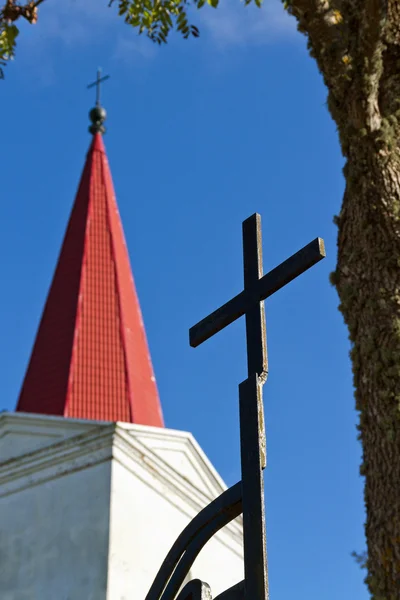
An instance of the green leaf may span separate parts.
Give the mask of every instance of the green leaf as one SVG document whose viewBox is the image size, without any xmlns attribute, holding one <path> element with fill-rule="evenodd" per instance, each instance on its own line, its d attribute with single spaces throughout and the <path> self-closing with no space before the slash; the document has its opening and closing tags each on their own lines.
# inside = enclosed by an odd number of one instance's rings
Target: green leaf
<svg viewBox="0 0 400 600">
<path fill-rule="evenodd" d="M 168 25 L 168 29 L 173 27 L 173 23 L 170 15 L 169 12 L 165 12 L 164 15 L 165 22 L 166 24 L 166 28 Z"/>
<path fill-rule="evenodd" d="M 0 28 L 0 60 L 5 61 L 11 60 L 14 56 L 16 44 L 16 39 L 19 33 L 19 29 L 14 25 L 10 25 L 1 23 L 2 31 Z"/>
<path fill-rule="evenodd" d="M 219 3 L 219 0 L 207 0 L 207 3 L 214 8 L 217 8 Z"/>
</svg>

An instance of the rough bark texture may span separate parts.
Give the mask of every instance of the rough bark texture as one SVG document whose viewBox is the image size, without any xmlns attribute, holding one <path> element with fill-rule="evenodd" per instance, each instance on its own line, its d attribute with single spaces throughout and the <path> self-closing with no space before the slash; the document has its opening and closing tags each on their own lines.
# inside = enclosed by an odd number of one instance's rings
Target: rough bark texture
<svg viewBox="0 0 400 600">
<path fill-rule="evenodd" d="M 341 310 L 349 329 L 352 346 L 351 356 L 353 365 L 356 405 L 360 413 L 359 430 L 363 448 L 363 462 L 361 473 L 365 475 L 365 502 L 367 511 L 366 534 L 368 549 L 367 580 L 373 599 L 398 600 L 400 596 L 400 439 L 399 415 L 400 395 L 400 238 L 399 234 L 400 198 L 400 156 L 398 151 L 380 153 L 367 140 L 350 145 L 347 167 L 347 186 L 339 220 L 338 263 L 334 278 L 341 301 Z"/>
<path fill-rule="evenodd" d="M 349 330 L 356 402 L 360 417 L 358 429 L 363 451 L 363 462 L 360 471 L 365 477 L 365 501 L 367 516 L 365 527 L 368 553 L 366 582 L 374 600 L 400 600 L 400 146 L 400 0 L 291 0 L 288 10 L 297 18 L 300 30 L 307 35 L 311 54 L 316 59 L 328 89 L 328 106 L 337 126 L 343 153 L 346 158 L 344 171 L 346 186 L 342 208 L 338 218 L 338 266 L 332 277 L 340 298 L 340 308 Z"/>
</svg>

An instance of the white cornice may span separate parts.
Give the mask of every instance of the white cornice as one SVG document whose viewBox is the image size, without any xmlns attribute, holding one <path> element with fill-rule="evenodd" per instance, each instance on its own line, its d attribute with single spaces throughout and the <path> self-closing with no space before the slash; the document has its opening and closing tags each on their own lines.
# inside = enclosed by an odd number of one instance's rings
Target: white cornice
<svg viewBox="0 0 400 600">
<path fill-rule="evenodd" d="M 104 421 L 100 421 L 80 419 L 67 418 L 59 416 L 30 413 L 16 412 L 4 412 L 0 414 L 0 430 L 6 425 L 11 425 L 19 428 L 30 427 L 38 427 L 42 426 L 48 428 L 50 424 L 53 427 L 63 430 L 70 428 L 75 428 L 86 429 L 90 426 L 101 424 L 105 425 L 110 424 Z"/>
<path fill-rule="evenodd" d="M 36 485 L 53 478 L 112 459 L 112 444 L 114 429 L 114 423 L 107 426 L 94 426 L 88 431 L 54 442 L 49 445 L 7 460 L 0 463 L 0 496 L 14 493 L 22 489 Z"/>
</svg>

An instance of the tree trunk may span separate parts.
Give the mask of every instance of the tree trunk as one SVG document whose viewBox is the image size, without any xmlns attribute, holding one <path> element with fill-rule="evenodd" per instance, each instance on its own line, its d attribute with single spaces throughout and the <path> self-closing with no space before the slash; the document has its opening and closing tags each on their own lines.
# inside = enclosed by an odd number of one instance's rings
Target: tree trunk
<svg viewBox="0 0 400 600">
<path fill-rule="evenodd" d="M 360 412 L 359 430 L 363 449 L 363 462 L 360 471 L 365 477 L 365 502 L 367 514 L 365 529 L 368 551 L 366 582 L 374 600 L 400 600 L 400 389 L 400 155 L 398 150 L 379 152 L 369 139 L 365 139 L 350 145 L 346 170 L 346 189 L 342 208 L 339 218 L 338 261 L 334 279 L 341 302 L 340 308 L 349 329 L 356 401 L 356 407 Z"/>
<path fill-rule="evenodd" d="M 365 476 L 365 488 L 367 559 L 367 584 L 373 600 L 400 600 L 400 147 L 400 0 L 287 0 L 289 12 L 297 18 L 299 30 L 307 35 L 310 53 L 316 60 L 329 92 L 328 103 L 331 114 L 337 125 L 342 150 L 346 160 L 344 171 L 346 186 L 342 208 L 338 218 L 338 259 L 336 271 L 331 276 L 340 298 L 340 308 L 349 330 L 356 402 L 360 417 L 358 428 L 363 450 L 363 463 L 359 471 Z"/>
</svg>

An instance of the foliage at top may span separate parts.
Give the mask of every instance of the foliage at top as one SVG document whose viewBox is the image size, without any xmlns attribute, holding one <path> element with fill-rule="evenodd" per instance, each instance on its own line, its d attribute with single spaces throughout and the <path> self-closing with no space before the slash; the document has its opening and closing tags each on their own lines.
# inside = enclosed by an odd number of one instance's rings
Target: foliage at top
<svg viewBox="0 0 400 600">
<path fill-rule="evenodd" d="M 166 43 L 168 36 L 172 30 L 179 32 L 185 39 L 191 37 L 199 37 L 199 31 L 197 27 L 189 23 L 187 11 L 189 7 L 202 8 L 206 3 L 215 9 L 219 5 L 219 0 L 175 0 L 109 0 L 109 7 L 117 7 L 119 15 L 124 19 L 125 23 L 137 29 L 140 34 L 144 33 L 154 42 L 160 44 Z M 38 8 L 45 0 L 39 0 L 20 5 L 14 0 L 6 0 L 5 4 L 0 10 L 0 78 L 5 77 L 2 68 L 15 56 L 16 42 L 19 32 L 16 22 L 21 18 L 31 24 L 36 24 L 38 17 Z M 263 0 L 254 0 L 259 8 Z M 253 0 L 243 0 L 245 5 L 250 4 Z"/>
</svg>

